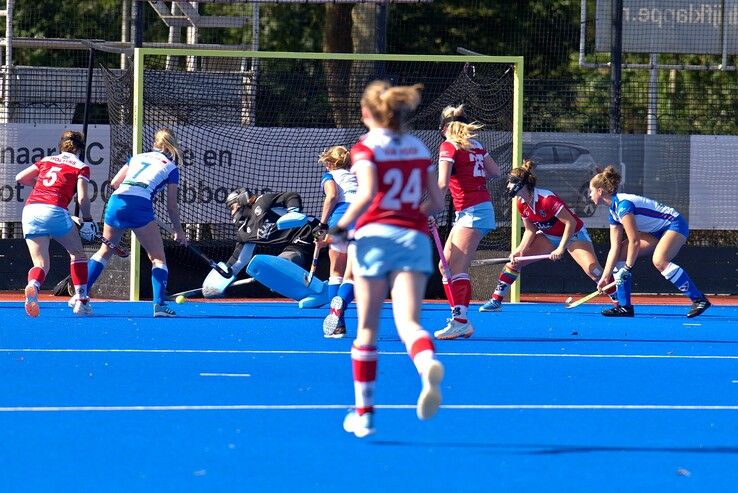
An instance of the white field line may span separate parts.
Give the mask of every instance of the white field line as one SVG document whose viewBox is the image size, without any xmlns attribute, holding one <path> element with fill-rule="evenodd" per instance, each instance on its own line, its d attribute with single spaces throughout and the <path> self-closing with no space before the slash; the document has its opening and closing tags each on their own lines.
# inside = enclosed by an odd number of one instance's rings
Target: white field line
<svg viewBox="0 0 738 493">
<path fill-rule="evenodd" d="M 186 349 L 131 349 L 109 348 L 0 348 L 0 353 L 105 353 L 114 354 L 118 353 L 129 354 L 252 354 L 275 355 L 349 355 L 350 351 L 276 350 Z M 523 358 L 569 358 L 662 359 L 731 360 L 738 360 L 738 355 L 679 355 L 657 354 L 597 354 L 575 353 L 503 353 L 481 352 L 438 352 L 439 357 L 500 357 Z M 384 352 L 380 351 L 380 355 L 407 356 L 407 352 Z"/>
<path fill-rule="evenodd" d="M 315 405 L 155 405 L 123 406 L 34 406 L 0 407 L 0 412 L 110 412 L 155 411 L 292 411 L 319 410 L 345 410 L 351 406 L 344 404 L 317 404 Z M 645 404 L 623 405 L 575 404 L 569 405 L 547 404 L 478 404 L 461 404 L 457 405 L 442 405 L 441 408 L 449 410 L 488 410 L 492 411 L 507 410 L 588 410 L 596 411 L 607 410 L 630 411 L 738 411 L 738 405 L 655 405 Z M 396 405 L 377 405 L 376 408 L 390 410 L 414 410 L 417 406 L 413 404 L 398 404 Z"/>
<path fill-rule="evenodd" d="M 236 378 L 240 377 L 242 378 L 251 377 L 251 374 L 245 373 L 217 373 L 201 372 L 199 375 L 202 377 L 234 377 Z"/>
</svg>

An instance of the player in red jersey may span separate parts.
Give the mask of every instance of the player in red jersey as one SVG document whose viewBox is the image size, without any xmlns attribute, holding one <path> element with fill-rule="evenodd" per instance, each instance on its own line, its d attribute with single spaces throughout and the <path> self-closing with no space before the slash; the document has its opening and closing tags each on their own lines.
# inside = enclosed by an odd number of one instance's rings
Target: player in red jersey
<svg viewBox="0 0 738 493">
<path fill-rule="evenodd" d="M 508 178 L 507 190 L 511 198 L 517 197 L 517 208 L 522 217 L 525 230 L 519 246 L 510 254 L 510 262 L 505 265 L 499 277 L 497 286 L 489 301 L 479 307 L 481 312 L 500 311 L 505 293 L 518 277 L 521 269 L 532 261 L 516 261 L 516 257 L 549 254 L 549 259 L 556 261 L 567 251 L 582 269 L 593 281 L 598 282 L 604 272 L 595 254 L 591 239 L 581 219 L 555 194 L 551 191 L 536 187 L 536 178 L 532 171 L 536 164 L 527 159 L 520 168 L 513 169 Z M 615 287 L 605 291 L 614 303 L 617 303 Z"/>
<path fill-rule="evenodd" d="M 84 148 L 84 137 L 80 132 L 64 131 L 59 142 L 60 154 L 45 157 L 17 174 L 15 179 L 20 185 L 34 186 L 22 211 L 22 227 L 33 265 L 28 274 L 28 283 L 25 289 L 25 309 L 28 316 L 35 317 L 39 315 L 38 293 L 50 267 L 49 245 L 52 238 L 56 240 L 70 253 L 70 275 L 78 300 L 73 307 L 73 312 L 78 315 L 88 315 L 92 313 L 87 292 L 87 259 L 82 247 L 80 236 L 90 242 L 97 232 L 97 224 L 92 220 L 87 186 L 90 178 L 90 168 L 78 159 Z M 84 223 L 79 231 L 74 227 L 67 208 L 75 192 L 77 196 Z"/>
<path fill-rule="evenodd" d="M 436 413 L 441 401 L 440 384 L 445 369 L 436 358 L 434 346 L 430 335 L 419 324 L 422 301 L 428 277 L 433 268 L 430 240 L 428 234 L 427 215 L 442 210 L 442 199 L 428 149 L 420 140 L 405 131 L 406 119 L 420 104 L 420 85 L 391 87 L 387 82 L 375 81 L 367 86 L 361 100 L 361 117 L 369 132 L 351 149 L 352 171 L 357 175 L 358 187 L 356 197 L 337 224 L 329 230 L 328 239 L 335 242 L 345 241 L 348 227 L 356 221 L 353 250 L 358 329 L 351 351 L 356 407 L 344 419 L 344 429 L 362 438 L 374 432 L 374 391 L 377 369 L 377 330 L 383 303 L 391 288 L 393 314 L 398 333 L 421 377 L 422 389 L 417 404 L 417 414 L 420 419 L 428 419 Z"/>
<path fill-rule="evenodd" d="M 438 184 L 442 194 L 450 190 L 456 216 L 454 224 L 447 239 L 443 253 L 451 273 L 452 279 L 443 278 L 442 282 L 452 310 L 451 315 L 444 328 L 435 332 L 434 336 L 439 339 L 452 339 L 471 336 L 474 330 L 467 317 L 468 308 L 472 293 L 469 272 L 469 268 L 481 239 L 491 230 L 496 228 L 495 214 L 487 187 L 487 179 L 501 176 L 499 167 L 476 138 L 475 132 L 482 128 L 480 124 L 468 121 L 462 105 L 457 107 L 450 106 L 443 109 L 439 129 L 445 140 L 439 149 L 439 173 Z"/>
</svg>

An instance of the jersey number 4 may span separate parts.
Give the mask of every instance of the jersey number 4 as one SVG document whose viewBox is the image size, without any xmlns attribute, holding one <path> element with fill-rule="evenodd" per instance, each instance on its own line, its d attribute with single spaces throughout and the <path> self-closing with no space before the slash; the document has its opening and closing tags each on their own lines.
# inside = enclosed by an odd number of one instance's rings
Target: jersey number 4
<svg viewBox="0 0 738 493">
<path fill-rule="evenodd" d="M 403 204 L 409 204 L 413 209 L 417 209 L 422 199 L 422 188 L 421 169 L 412 169 L 405 182 L 402 172 L 399 169 L 393 168 L 385 171 L 382 182 L 390 187 L 384 195 L 381 204 L 381 208 L 385 210 L 400 210 Z"/>
</svg>

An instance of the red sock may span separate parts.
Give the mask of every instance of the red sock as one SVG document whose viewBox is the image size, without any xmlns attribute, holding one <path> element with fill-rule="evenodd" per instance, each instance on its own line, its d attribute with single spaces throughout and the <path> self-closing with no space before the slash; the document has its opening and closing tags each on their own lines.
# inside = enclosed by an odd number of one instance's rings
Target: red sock
<svg viewBox="0 0 738 493">
<path fill-rule="evenodd" d="M 455 302 L 455 306 L 460 306 L 468 308 L 471 297 L 471 283 L 468 274 L 464 273 L 453 276 L 451 283 L 451 289 L 453 293 L 453 298 Z M 455 317 L 460 321 L 465 322 L 466 318 L 465 314 L 466 310 L 463 310 L 463 317 Z"/>
<path fill-rule="evenodd" d="M 376 378 L 378 353 L 376 347 L 372 346 L 359 346 L 353 345 L 351 351 L 352 365 L 354 384 L 356 408 L 357 414 L 361 415 L 374 410 L 373 401 L 374 389 Z"/>
<path fill-rule="evenodd" d="M 34 284 L 39 289 L 45 279 L 47 273 L 44 269 L 40 267 L 34 266 L 29 270 L 27 279 L 29 284 Z"/>
<path fill-rule="evenodd" d="M 87 298 L 88 265 L 86 259 L 82 260 L 78 259 L 70 262 L 70 276 L 75 289 L 76 294 L 83 299 Z"/>
<path fill-rule="evenodd" d="M 447 279 L 443 278 L 442 280 L 442 284 L 447 300 L 448 301 L 451 308 L 455 307 L 454 298 L 452 292 L 452 288 Z"/>
</svg>

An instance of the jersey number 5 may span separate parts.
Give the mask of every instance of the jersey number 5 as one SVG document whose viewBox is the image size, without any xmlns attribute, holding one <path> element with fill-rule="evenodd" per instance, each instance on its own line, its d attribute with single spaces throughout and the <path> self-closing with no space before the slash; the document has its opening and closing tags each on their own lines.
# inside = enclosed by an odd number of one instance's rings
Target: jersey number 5
<svg viewBox="0 0 738 493">
<path fill-rule="evenodd" d="M 58 172 L 62 170 L 62 167 L 53 166 L 48 169 L 45 175 L 45 179 L 42 182 L 45 187 L 50 187 L 57 181 L 58 177 Z"/>
<path fill-rule="evenodd" d="M 410 204 L 413 209 L 417 209 L 422 199 L 422 189 L 421 170 L 416 168 L 411 171 L 406 182 L 404 182 L 402 173 L 399 169 L 393 168 L 388 170 L 383 177 L 384 184 L 390 186 L 389 190 L 385 193 L 381 203 L 381 208 L 387 210 L 400 210 L 403 204 Z"/>
</svg>

